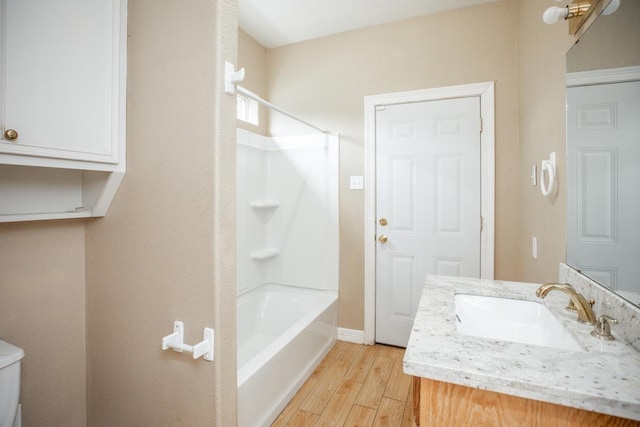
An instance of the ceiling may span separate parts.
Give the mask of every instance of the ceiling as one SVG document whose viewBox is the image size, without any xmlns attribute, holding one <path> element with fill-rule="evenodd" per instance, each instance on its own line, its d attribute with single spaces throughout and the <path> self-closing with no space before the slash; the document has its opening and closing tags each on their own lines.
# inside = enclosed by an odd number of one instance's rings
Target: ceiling
<svg viewBox="0 0 640 427">
<path fill-rule="evenodd" d="M 239 0 L 239 27 L 267 48 L 271 48 L 365 27 L 381 24 L 413 17 L 466 7 L 478 4 L 491 2 L 497 0 Z"/>
</svg>

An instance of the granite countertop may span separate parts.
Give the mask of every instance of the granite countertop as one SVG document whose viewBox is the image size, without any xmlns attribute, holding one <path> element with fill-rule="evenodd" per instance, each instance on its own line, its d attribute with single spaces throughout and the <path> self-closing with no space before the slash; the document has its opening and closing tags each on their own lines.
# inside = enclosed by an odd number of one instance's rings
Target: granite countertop
<svg viewBox="0 0 640 427">
<path fill-rule="evenodd" d="M 564 310 L 568 300 L 566 295 L 558 291 L 550 292 L 543 301 L 534 295 L 539 284 L 437 276 L 429 276 L 425 285 L 404 358 L 404 372 L 410 375 L 603 413 L 640 421 L 640 353 L 622 340 L 605 341 L 594 338 L 589 334 L 594 327 L 577 322 L 577 315 Z M 580 352 L 467 336 L 457 332 L 454 297 L 456 293 L 462 293 L 542 301 L 570 331 L 586 351 Z M 612 325 L 612 333 L 616 337 L 616 325 Z"/>
</svg>

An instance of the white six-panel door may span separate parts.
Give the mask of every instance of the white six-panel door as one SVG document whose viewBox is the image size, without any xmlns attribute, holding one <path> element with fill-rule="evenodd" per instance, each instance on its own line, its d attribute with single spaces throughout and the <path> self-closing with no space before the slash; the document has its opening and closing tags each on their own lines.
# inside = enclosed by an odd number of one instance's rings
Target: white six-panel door
<svg viewBox="0 0 640 427">
<path fill-rule="evenodd" d="M 480 152 L 480 97 L 463 98 L 393 105 L 378 108 L 376 112 L 376 208 L 377 214 L 376 287 L 376 342 L 406 347 L 422 289 L 422 285 L 427 274 L 480 277 Z"/>
<path fill-rule="evenodd" d="M 614 289 L 637 291 L 636 283 L 640 274 L 640 263 L 638 259 L 640 236 L 638 213 L 640 209 L 640 173 L 637 164 L 640 154 L 640 81 L 572 87 L 567 89 L 568 144 L 567 165 L 567 186 L 570 190 L 568 196 L 567 262 L 601 283 Z"/>
</svg>

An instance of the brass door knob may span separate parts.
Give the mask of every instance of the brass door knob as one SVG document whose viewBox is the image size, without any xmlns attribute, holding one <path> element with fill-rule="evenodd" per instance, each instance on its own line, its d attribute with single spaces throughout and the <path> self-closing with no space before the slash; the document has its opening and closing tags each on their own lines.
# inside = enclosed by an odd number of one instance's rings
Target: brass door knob
<svg viewBox="0 0 640 427">
<path fill-rule="evenodd" d="M 379 223 L 382 226 L 386 226 L 388 224 L 388 220 L 385 218 L 380 218 Z"/>
<path fill-rule="evenodd" d="M 4 133 L 4 138 L 7 140 L 14 140 L 18 138 L 18 133 L 16 130 L 12 129 L 7 129 Z"/>
<path fill-rule="evenodd" d="M 380 243 L 386 243 L 388 239 L 387 238 L 385 235 L 380 235 L 380 237 L 378 239 Z"/>
</svg>

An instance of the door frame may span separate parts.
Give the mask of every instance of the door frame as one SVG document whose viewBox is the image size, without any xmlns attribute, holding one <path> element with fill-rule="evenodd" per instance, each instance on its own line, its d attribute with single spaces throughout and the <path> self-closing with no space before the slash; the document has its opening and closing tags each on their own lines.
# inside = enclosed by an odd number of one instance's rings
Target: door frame
<svg viewBox="0 0 640 427">
<path fill-rule="evenodd" d="M 630 66 L 624 67 L 610 69 L 589 71 L 575 72 L 567 73 L 566 82 L 566 87 L 570 87 L 585 86 L 597 84 L 618 83 L 640 80 L 640 66 Z"/>
<path fill-rule="evenodd" d="M 483 228 L 481 234 L 481 278 L 494 279 L 494 240 L 495 160 L 495 119 L 494 82 L 478 83 L 402 92 L 398 92 L 367 96 L 364 97 L 365 136 L 364 143 L 365 162 L 364 179 L 366 189 L 364 195 L 365 210 L 364 243 L 364 326 L 363 343 L 372 346 L 375 342 L 376 247 L 376 126 L 375 117 L 376 107 L 400 104 L 479 96 L 482 121 L 481 142 L 481 215 L 483 219 Z"/>
</svg>

